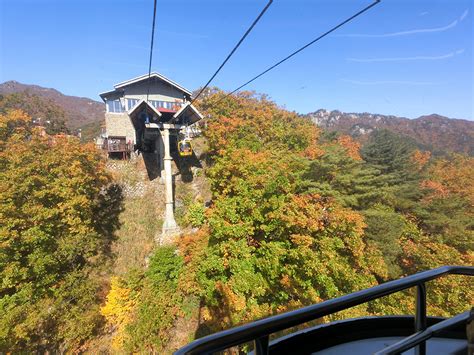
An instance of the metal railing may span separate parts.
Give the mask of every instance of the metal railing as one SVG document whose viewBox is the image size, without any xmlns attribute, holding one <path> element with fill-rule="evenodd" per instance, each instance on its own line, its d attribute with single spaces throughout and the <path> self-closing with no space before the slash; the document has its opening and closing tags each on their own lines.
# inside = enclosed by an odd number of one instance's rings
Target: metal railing
<svg viewBox="0 0 474 355">
<path fill-rule="evenodd" d="M 425 345 L 425 341 L 437 334 L 448 329 L 467 322 L 470 317 L 470 311 L 467 311 L 452 318 L 447 319 L 423 330 L 422 330 L 393 344 L 374 354 L 375 355 L 394 355 L 399 354 L 418 345 L 418 352 L 422 353 L 426 352 Z"/>
<path fill-rule="evenodd" d="M 269 354 L 269 335 L 334 313 L 364 303 L 413 287 L 417 287 L 416 298 L 415 327 L 416 342 L 410 341 L 410 348 L 419 344 L 418 353 L 423 354 L 425 350 L 425 343 L 426 331 L 431 334 L 432 328 L 438 326 L 443 322 L 427 329 L 426 298 L 426 290 L 425 283 L 445 275 L 459 275 L 474 276 L 474 267 L 460 266 L 444 266 L 439 268 L 422 272 L 356 292 L 334 299 L 328 300 L 324 302 L 281 314 L 258 320 L 251 323 L 226 330 L 198 339 L 177 351 L 175 355 L 196 354 L 208 354 L 224 350 L 234 346 L 253 341 L 255 342 L 255 355 Z"/>
</svg>

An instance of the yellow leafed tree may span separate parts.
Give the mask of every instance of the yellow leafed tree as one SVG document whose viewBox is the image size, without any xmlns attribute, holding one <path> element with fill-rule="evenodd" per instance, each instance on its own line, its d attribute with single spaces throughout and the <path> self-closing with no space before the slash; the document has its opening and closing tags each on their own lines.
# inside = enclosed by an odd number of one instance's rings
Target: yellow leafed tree
<svg viewBox="0 0 474 355">
<path fill-rule="evenodd" d="M 125 335 L 125 328 L 131 321 L 133 312 L 137 302 L 137 294 L 134 295 L 131 289 L 126 287 L 120 279 L 116 276 L 111 278 L 111 289 L 107 296 L 106 304 L 101 309 L 101 313 L 106 319 L 108 323 L 115 331 L 115 335 L 113 339 L 112 346 L 116 349 L 121 349 L 123 346 Z"/>
</svg>

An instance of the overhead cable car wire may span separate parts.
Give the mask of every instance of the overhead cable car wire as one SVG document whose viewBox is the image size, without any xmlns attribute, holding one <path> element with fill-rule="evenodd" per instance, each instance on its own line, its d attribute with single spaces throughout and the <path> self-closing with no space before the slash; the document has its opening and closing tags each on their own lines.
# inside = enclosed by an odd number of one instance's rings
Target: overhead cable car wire
<svg viewBox="0 0 474 355">
<path fill-rule="evenodd" d="M 154 43 L 155 23 L 156 18 L 156 14 L 157 0 L 154 0 L 154 6 L 153 15 L 152 26 L 151 41 L 150 50 L 149 63 L 148 80 L 147 95 L 146 100 L 148 103 L 150 88 L 151 69 L 152 63 L 153 49 Z"/>
<path fill-rule="evenodd" d="M 358 12 L 340 23 L 324 33 L 305 45 L 284 58 L 268 68 L 248 81 L 229 93 L 220 100 L 218 102 L 231 95 L 249 84 L 262 76 L 275 68 L 291 58 L 302 51 L 320 40 L 336 30 L 364 13 L 382 1 L 380 0 L 376 0 L 374 2 Z"/>
<path fill-rule="evenodd" d="M 216 76 L 241 44 L 259 21 L 264 14 L 268 9 L 272 3 L 273 1 L 274 0 L 270 0 L 266 5 L 252 24 L 234 47 L 232 50 L 216 71 L 200 91 L 196 96 L 196 97 L 192 99 L 191 104 L 200 96 Z"/>
</svg>

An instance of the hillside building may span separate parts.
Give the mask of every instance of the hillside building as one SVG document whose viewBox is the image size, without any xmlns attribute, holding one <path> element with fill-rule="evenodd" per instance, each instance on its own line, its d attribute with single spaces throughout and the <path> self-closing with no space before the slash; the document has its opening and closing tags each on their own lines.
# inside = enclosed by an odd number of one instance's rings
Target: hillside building
<svg viewBox="0 0 474 355">
<path fill-rule="evenodd" d="M 106 105 L 105 122 L 105 147 L 110 155 L 117 153 L 129 152 L 143 148 L 144 125 L 146 121 L 146 114 L 148 114 L 150 123 L 167 123 L 191 125 L 202 118 L 196 109 L 190 104 L 191 92 L 175 82 L 154 71 L 150 76 L 146 74 L 114 85 L 114 90 L 99 94 Z"/>
<path fill-rule="evenodd" d="M 172 149 L 181 135 L 193 125 L 200 121 L 203 117 L 191 103 L 191 92 L 175 82 L 154 71 L 151 75 L 146 74 L 114 85 L 114 90 L 99 94 L 106 106 L 105 121 L 105 132 L 103 136 L 103 146 L 110 156 L 117 155 L 124 157 L 128 156 L 134 151 L 142 154 L 151 180 L 158 176 L 165 185 L 165 197 L 166 205 L 163 228 L 163 234 L 176 234 L 179 230 L 174 218 L 173 179 L 172 168 Z M 155 169 L 159 174 L 154 174 Z"/>
</svg>

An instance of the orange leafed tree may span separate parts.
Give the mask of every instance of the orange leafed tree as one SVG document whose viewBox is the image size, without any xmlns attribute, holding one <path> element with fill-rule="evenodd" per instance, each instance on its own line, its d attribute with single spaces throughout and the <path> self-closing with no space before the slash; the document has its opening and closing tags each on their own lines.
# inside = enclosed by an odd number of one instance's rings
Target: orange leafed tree
<svg viewBox="0 0 474 355">
<path fill-rule="evenodd" d="M 347 135 L 343 135 L 343 136 L 338 137 L 337 141 L 339 145 L 341 145 L 345 150 L 348 155 L 348 156 L 357 161 L 361 161 L 363 159 L 360 155 L 360 143 L 355 141 L 353 138 Z"/>
<path fill-rule="evenodd" d="M 444 194 L 452 194 L 461 196 L 468 199 L 474 207 L 474 186 L 473 182 L 474 170 L 474 158 L 462 155 L 456 154 L 449 159 L 439 159 L 430 167 L 429 172 L 430 178 L 423 183 L 425 187 L 435 189 L 434 193 L 440 192 Z"/>
</svg>

